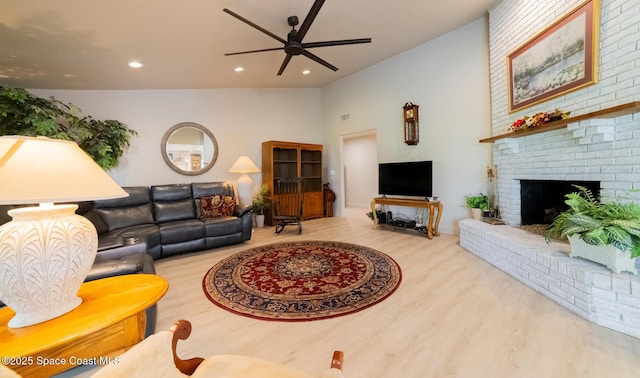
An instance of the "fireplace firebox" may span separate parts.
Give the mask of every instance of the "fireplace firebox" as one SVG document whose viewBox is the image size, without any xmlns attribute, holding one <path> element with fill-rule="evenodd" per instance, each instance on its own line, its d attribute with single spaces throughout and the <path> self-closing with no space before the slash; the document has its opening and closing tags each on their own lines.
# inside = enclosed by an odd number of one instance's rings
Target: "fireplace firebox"
<svg viewBox="0 0 640 378">
<path fill-rule="evenodd" d="M 521 208 L 521 225 L 546 224 L 550 224 L 556 215 L 568 208 L 564 201 L 566 200 L 565 195 L 578 190 L 574 185 L 578 185 L 588 188 L 595 196 L 599 196 L 600 188 L 600 181 L 572 181 L 550 180 L 520 180 Z"/>
</svg>

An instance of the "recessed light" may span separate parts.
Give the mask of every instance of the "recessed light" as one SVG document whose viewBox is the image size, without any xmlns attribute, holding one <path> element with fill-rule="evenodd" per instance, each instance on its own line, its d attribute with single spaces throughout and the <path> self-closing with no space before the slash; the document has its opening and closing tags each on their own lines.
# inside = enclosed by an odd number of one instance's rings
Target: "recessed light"
<svg viewBox="0 0 640 378">
<path fill-rule="evenodd" d="M 132 68 L 140 68 L 144 65 L 143 64 L 137 61 L 132 61 L 127 65 Z"/>
<path fill-rule="evenodd" d="M 237 67 L 233 70 L 236 72 L 241 72 L 245 69 L 242 67 Z"/>
<path fill-rule="evenodd" d="M 307 75 L 310 74 L 310 70 L 303 70 L 302 73 L 303 75 Z"/>
</svg>

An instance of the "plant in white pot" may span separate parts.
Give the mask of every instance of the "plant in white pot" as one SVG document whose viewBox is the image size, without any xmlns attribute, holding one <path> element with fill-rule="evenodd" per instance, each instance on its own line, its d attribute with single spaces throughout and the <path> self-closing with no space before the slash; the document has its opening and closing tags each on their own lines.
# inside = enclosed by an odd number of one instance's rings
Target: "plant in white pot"
<svg viewBox="0 0 640 378">
<path fill-rule="evenodd" d="M 466 206 L 469 210 L 472 218 L 480 220 L 483 216 L 484 211 L 488 210 L 488 197 L 481 193 L 479 195 L 471 196 L 472 195 L 465 196 L 465 200 Z"/>
<path fill-rule="evenodd" d="M 271 205 L 268 201 L 269 189 L 266 183 L 262 185 L 258 193 L 253 197 L 252 202 L 252 209 L 255 215 L 256 223 L 256 227 L 264 227 L 264 222 L 265 216 L 264 211 Z"/>
<path fill-rule="evenodd" d="M 621 203 L 617 201 L 603 202 L 596 198 L 590 190 L 584 187 L 576 186 L 578 191 L 566 195 L 566 203 L 570 208 L 557 216 L 549 228 L 546 237 L 548 242 L 553 238 L 559 238 L 568 237 L 571 245 L 571 256 L 584 258 L 605 265 L 616 273 L 627 271 L 637 275 L 635 260 L 640 254 L 640 203 L 636 202 Z"/>
</svg>

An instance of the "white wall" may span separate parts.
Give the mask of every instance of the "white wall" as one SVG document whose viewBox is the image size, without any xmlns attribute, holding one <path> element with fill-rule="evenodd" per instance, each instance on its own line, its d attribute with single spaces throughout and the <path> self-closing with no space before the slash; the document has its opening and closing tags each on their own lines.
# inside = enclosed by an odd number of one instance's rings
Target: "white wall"
<svg viewBox="0 0 640 378">
<path fill-rule="evenodd" d="M 239 175 L 226 172 L 239 156 L 248 155 L 257 165 L 261 167 L 261 142 L 269 140 L 282 140 L 315 143 L 322 143 L 320 89 L 213 89 L 209 90 L 154 90 L 132 91 L 80 91 L 28 90 L 39 97 L 53 96 L 64 102 L 71 102 L 81 108 L 84 114 L 100 119 L 116 119 L 125 123 L 140 134 L 132 139 L 132 146 L 126 153 L 119 167 L 109 172 L 121 186 L 146 185 L 200 181 L 227 181 L 235 183 Z M 160 145 L 164 133 L 173 125 L 187 121 L 201 124 L 212 132 L 218 142 L 219 152 L 214 168 L 202 175 L 194 176 L 180 175 L 169 168 L 162 159 Z M 251 175 L 254 182 L 254 191 L 258 190 L 262 179 L 261 173 Z"/>
<path fill-rule="evenodd" d="M 322 89 L 323 142 L 328 170 L 340 171 L 340 136 L 371 129 L 377 130 L 378 162 L 429 160 L 434 162 L 434 182 L 433 193 L 445 204 L 440 229 L 446 233 L 458 233 L 457 221 L 468 216 L 462 202 L 467 194 L 487 191 L 486 166 L 490 164 L 490 146 L 477 142 L 490 134 L 489 72 L 488 59 L 488 33 L 485 19 L 480 19 L 455 31 L 377 64 Z M 420 106 L 420 143 L 416 146 L 408 146 L 403 141 L 402 107 L 408 100 Z M 339 197 L 344 195 L 339 175 L 328 176 L 334 190 Z M 395 211 L 405 212 L 412 219 L 416 210 L 404 208 Z M 335 213 L 340 214 L 343 209 L 337 208 Z"/>
</svg>

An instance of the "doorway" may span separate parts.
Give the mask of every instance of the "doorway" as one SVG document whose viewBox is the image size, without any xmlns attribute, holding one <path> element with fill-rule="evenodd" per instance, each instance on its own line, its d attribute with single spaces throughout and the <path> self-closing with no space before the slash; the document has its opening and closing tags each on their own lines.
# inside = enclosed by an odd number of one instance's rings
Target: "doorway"
<svg viewBox="0 0 640 378">
<path fill-rule="evenodd" d="M 366 213 L 370 207 L 371 200 L 377 195 L 378 189 L 378 167 L 377 144 L 377 135 L 375 129 L 366 131 L 342 136 L 342 177 L 344 200 L 342 203 L 343 211 L 343 216 L 363 216 L 363 209 Z"/>
</svg>

